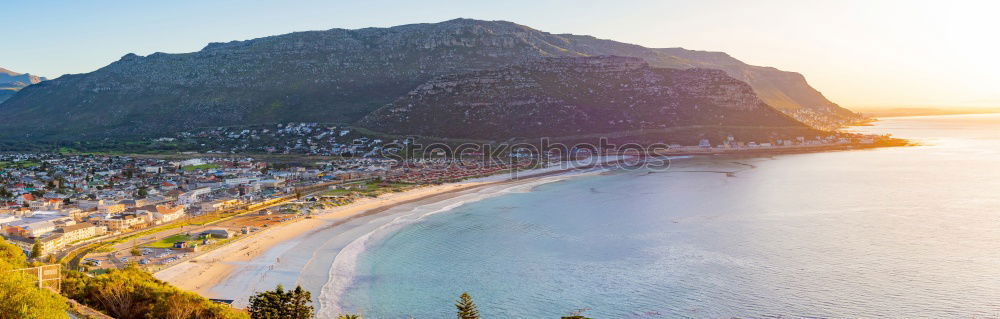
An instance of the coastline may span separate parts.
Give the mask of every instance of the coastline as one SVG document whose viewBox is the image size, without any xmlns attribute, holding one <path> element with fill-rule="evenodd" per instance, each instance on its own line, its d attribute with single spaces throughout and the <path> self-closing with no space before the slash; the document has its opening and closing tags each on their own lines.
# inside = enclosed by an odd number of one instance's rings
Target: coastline
<svg viewBox="0 0 1000 319">
<path fill-rule="evenodd" d="M 265 230 L 258 234 L 205 253 L 192 259 L 156 272 L 154 276 L 185 290 L 192 291 L 209 298 L 228 299 L 233 298 L 212 289 L 230 278 L 239 274 L 241 266 L 259 259 L 267 252 L 282 244 L 295 242 L 296 238 L 304 237 L 363 217 L 375 215 L 404 204 L 426 205 L 445 201 L 468 191 L 472 191 L 490 186 L 530 182 L 544 177 L 587 168 L 553 166 L 521 172 L 516 179 L 511 179 L 508 173 L 465 181 L 417 188 L 403 192 L 386 194 L 377 198 L 368 198 L 343 206 L 327 210 L 315 215 L 310 219 L 300 219 Z M 676 153 L 664 154 L 670 157 L 685 156 L 699 156 L 740 155 L 754 157 L 801 153 L 810 153 L 877 148 L 886 146 L 873 145 L 868 147 L 817 147 L 790 149 L 764 149 L 748 151 L 715 153 L 711 152 Z M 621 160 L 619 158 L 605 157 L 605 162 Z M 322 291 L 314 291 L 314 297 L 318 297 Z"/>
<path fill-rule="evenodd" d="M 353 218 L 374 214 L 396 206 L 412 202 L 432 199 L 461 191 L 505 182 L 463 182 L 423 187 L 399 193 L 386 194 L 377 198 L 366 198 L 350 204 L 325 211 L 315 215 L 310 219 L 302 219 L 265 230 L 251 238 L 244 239 L 206 253 L 179 264 L 166 268 L 154 273 L 155 278 L 171 283 L 181 289 L 192 291 L 204 296 L 213 296 L 209 289 L 227 278 L 235 270 L 233 264 L 251 261 L 275 246 L 299 236 L 333 226 Z"/>
<path fill-rule="evenodd" d="M 365 198 L 350 204 L 330 209 L 314 215 L 309 219 L 300 219 L 264 230 L 252 236 L 204 253 L 184 262 L 159 270 L 153 274 L 157 279 L 165 281 L 181 289 L 191 291 L 208 298 L 230 299 L 234 296 L 212 290 L 231 277 L 239 276 L 243 270 L 270 250 L 278 249 L 280 245 L 293 243 L 297 240 L 355 220 L 375 215 L 403 205 L 430 205 L 493 186 L 504 187 L 528 184 L 544 178 L 575 171 L 580 172 L 593 168 L 597 164 L 619 161 L 623 158 L 619 156 L 606 156 L 600 162 L 577 166 L 553 166 L 518 172 L 515 178 L 509 172 L 457 182 L 421 187 L 398 193 L 389 193 L 376 198 Z M 314 299 L 321 294 L 317 289 L 314 293 Z"/>
</svg>

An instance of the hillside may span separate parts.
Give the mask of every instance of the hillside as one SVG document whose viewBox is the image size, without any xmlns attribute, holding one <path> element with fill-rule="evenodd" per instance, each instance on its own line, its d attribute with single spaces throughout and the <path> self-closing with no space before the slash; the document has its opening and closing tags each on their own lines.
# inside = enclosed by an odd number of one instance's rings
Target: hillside
<svg viewBox="0 0 1000 319">
<path fill-rule="evenodd" d="M 733 127 L 752 127 L 767 134 L 772 129 L 806 129 L 805 125 L 772 108 L 759 99 L 749 85 L 733 78 L 720 70 L 652 68 L 641 59 L 621 57 L 582 57 L 578 58 L 551 58 L 503 68 L 440 77 L 421 85 L 403 97 L 367 116 L 360 124 L 376 131 L 397 134 L 409 134 L 436 137 L 487 140 L 545 137 L 566 138 L 583 135 L 647 130 L 651 131 L 698 126 L 716 127 L 722 130 Z M 668 138 L 665 133 L 658 138 Z"/>
<path fill-rule="evenodd" d="M 154 53 L 146 57 L 130 54 L 92 73 L 68 75 L 25 88 L 0 106 L 0 139 L 52 140 L 150 137 L 193 128 L 301 121 L 339 123 L 354 123 L 376 109 L 390 103 L 425 82 L 443 75 L 460 74 L 520 64 L 550 57 L 604 55 L 637 56 L 655 67 L 721 69 L 737 79 L 747 79 L 763 101 L 804 120 L 802 114 L 822 114 L 821 125 L 834 125 L 847 114 L 814 90 L 797 74 L 747 65 L 724 54 L 676 49 L 654 49 L 584 36 L 554 35 L 509 22 L 459 19 L 439 23 L 406 25 L 389 28 L 342 29 L 302 32 L 243 41 L 210 44 L 198 52 L 179 54 Z"/>
<path fill-rule="evenodd" d="M 26 73 L 22 74 L 14 72 L 4 68 L 0 68 L 0 103 L 12 96 L 19 90 L 29 85 L 38 83 L 47 79 L 40 77 Z"/>
</svg>

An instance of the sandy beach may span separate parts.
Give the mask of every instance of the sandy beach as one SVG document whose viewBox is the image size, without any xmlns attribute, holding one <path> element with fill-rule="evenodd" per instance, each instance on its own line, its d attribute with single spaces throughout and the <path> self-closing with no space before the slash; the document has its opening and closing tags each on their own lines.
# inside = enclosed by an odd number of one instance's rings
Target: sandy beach
<svg viewBox="0 0 1000 319">
<path fill-rule="evenodd" d="M 220 248 L 204 253 L 189 260 L 154 273 L 154 277 L 168 282 L 182 289 L 195 292 L 210 298 L 227 298 L 216 294 L 209 290 L 234 273 L 235 265 L 255 260 L 263 253 L 282 243 L 290 241 L 295 238 L 341 224 L 354 218 L 375 214 L 400 205 L 419 201 L 423 203 L 442 201 L 465 191 L 495 185 L 514 183 L 525 183 L 535 178 L 584 168 L 595 163 L 586 163 L 586 165 L 554 166 L 521 172 L 514 178 L 506 173 L 454 183 L 421 187 L 403 192 L 385 194 L 376 198 L 364 198 L 347 205 L 323 211 L 315 215 L 310 219 L 301 219 L 266 229 L 248 238 L 242 239 Z M 621 160 L 621 156 L 607 156 L 596 162 L 611 162 Z"/>
<path fill-rule="evenodd" d="M 456 192 L 499 182 L 462 182 L 422 187 L 404 192 L 386 194 L 376 198 L 364 198 L 350 204 L 325 211 L 309 219 L 304 219 L 288 223 L 264 230 L 252 237 L 240 240 L 215 250 L 205 253 L 190 260 L 160 271 L 154 274 L 156 278 L 166 281 L 182 289 L 196 292 L 204 296 L 213 297 L 208 290 L 231 274 L 235 263 L 250 261 L 276 245 L 301 235 L 330 226 L 357 216 L 376 213 L 400 204 L 435 197 L 447 196 L 448 193 Z"/>
</svg>

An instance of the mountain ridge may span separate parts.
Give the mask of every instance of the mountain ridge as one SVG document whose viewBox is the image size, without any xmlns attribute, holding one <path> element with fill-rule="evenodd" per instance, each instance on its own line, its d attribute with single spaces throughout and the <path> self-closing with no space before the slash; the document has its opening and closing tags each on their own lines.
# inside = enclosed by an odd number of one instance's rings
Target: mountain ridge
<svg viewBox="0 0 1000 319">
<path fill-rule="evenodd" d="M 46 80 L 46 78 L 33 75 L 26 73 L 19 73 L 0 67 L 0 103 L 3 103 L 7 99 L 14 95 L 19 90 L 30 85 Z"/>
<path fill-rule="evenodd" d="M 9 138 L 90 139 L 130 136 L 150 136 L 197 127 L 301 121 L 353 123 L 435 77 L 498 68 L 553 57 L 578 57 L 600 55 L 638 56 L 654 67 L 688 68 L 694 64 L 726 63 L 738 66 L 746 65 L 724 53 L 701 53 L 679 49 L 654 49 L 586 36 L 555 35 L 510 22 L 457 19 L 438 23 L 410 24 L 387 28 L 341 29 L 297 32 L 248 40 L 210 43 L 200 51 L 176 54 L 156 53 L 145 56 L 130 54 L 94 72 L 68 75 L 27 87 L 0 106 L 0 134 Z M 758 93 L 766 102 L 768 96 Z M 799 85 L 811 89 L 807 83 Z"/>
</svg>

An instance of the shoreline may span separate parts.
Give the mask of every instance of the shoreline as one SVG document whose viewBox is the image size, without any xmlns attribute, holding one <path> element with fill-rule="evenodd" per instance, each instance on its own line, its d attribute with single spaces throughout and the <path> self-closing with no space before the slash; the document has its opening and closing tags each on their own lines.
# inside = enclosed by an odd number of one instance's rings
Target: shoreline
<svg viewBox="0 0 1000 319">
<path fill-rule="evenodd" d="M 465 190 L 503 183 L 507 181 L 496 182 L 462 182 L 422 187 L 401 193 L 391 193 L 375 198 L 366 198 L 350 204 L 325 211 L 308 219 L 301 219 L 264 230 L 250 238 L 243 239 L 205 253 L 187 261 L 161 270 L 153 274 L 156 278 L 167 282 L 181 289 L 195 292 L 203 296 L 212 297 L 209 290 L 232 274 L 235 269 L 234 263 L 248 262 L 258 257 L 266 251 L 280 244 L 300 236 L 338 225 L 355 218 L 376 214 L 396 206 L 443 196 Z"/>
<path fill-rule="evenodd" d="M 289 223 L 266 229 L 252 236 L 204 253 L 188 260 L 157 271 L 153 274 L 157 279 L 165 281 L 181 289 L 194 292 L 208 298 L 220 298 L 229 296 L 218 296 L 210 290 L 237 272 L 235 264 L 250 262 L 259 257 L 272 248 L 300 237 L 304 237 L 327 229 L 339 226 L 358 218 L 376 215 L 401 205 L 423 202 L 429 204 L 447 200 L 460 195 L 465 191 L 470 191 L 487 187 L 529 182 L 555 175 L 594 168 L 597 164 L 569 167 L 553 166 L 520 172 L 514 178 L 510 178 L 509 172 L 457 182 L 421 187 L 398 193 L 389 193 L 376 198 L 365 198 L 347 205 L 331 209 L 315 215 L 310 219 L 302 219 L 294 220 Z M 622 160 L 616 156 L 604 157 L 605 162 Z"/>
<path fill-rule="evenodd" d="M 237 273 L 238 264 L 250 262 L 259 257 L 272 248 L 295 239 L 341 225 L 355 219 L 378 214 L 401 205 L 422 202 L 428 204 L 445 200 L 458 196 L 462 192 L 492 186 L 532 181 L 543 177 L 596 167 L 595 163 L 591 166 L 569 167 L 556 166 L 519 173 L 517 178 L 512 179 L 502 174 L 460 182 L 421 187 L 403 192 L 386 194 L 376 198 L 368 198 L 343 206 L 327 210 L 308 219 L 300 219 L 265 230 L 253 236 L 207 252 L 184 262 L 160 270 L 153 274 L 156 278 L 167 282 L 181 289 L 191 291 L 209 298 L 225 298 L 230 296 L 216 296 L 211 289 Z M 681 156 L 704 156 L 741 155 L 754 157 L 880 148 L 889 146 L 875 145 L 864 147 L 837 145 L 820 147 L 778 149 L 771 148 L 739 151 L 674 153 L 664 155 L 668 157 Z"/>
</svg>

